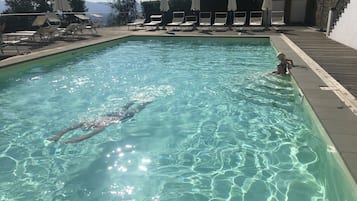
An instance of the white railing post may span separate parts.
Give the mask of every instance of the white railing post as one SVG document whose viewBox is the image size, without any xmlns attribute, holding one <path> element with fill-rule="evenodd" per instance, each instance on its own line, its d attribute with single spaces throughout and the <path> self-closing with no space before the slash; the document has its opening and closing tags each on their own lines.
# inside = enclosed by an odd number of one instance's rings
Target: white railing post
<svg viewBox="0 0 357 201">
<path fill-rule="evenodd" d="M 334 12 L 334 10 L 332 9 L 329 10 L 327 25 L 326 35 L 329 36 L 332 30 L 331 29 L 332 25 L 333 21 L 332 23 Z"/>
</svg>

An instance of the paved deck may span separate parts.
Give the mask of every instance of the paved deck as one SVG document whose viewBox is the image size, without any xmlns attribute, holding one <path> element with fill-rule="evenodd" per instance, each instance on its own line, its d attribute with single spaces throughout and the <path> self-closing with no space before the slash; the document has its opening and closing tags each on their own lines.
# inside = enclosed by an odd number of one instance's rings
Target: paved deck
<svg viewBox="0 0 357 201">
<path fill-rule="evenodd" d="M 154 35 L 201 36 L 271 36 L 275 46 L 279 51 L 283 51 L 297 63 L 299 67 L 293 68 L 292 73 L 297 83 L 302 90 L 313 109 L 345 162 L 356 182 L 357 180 L 357 118 L 339 97 L 331 90 L 321 90 L 320 86 L 326 86 L 325 82 L 321 80 L 321 76 L 317 76 L 312 69 L 310 63 L 300 55 L 280 37 L 280 33 L 274 31 L 258 32 L 253 30 L 249 30 L 244 33 L 232 32 L 234 31 L 205 33 L 193 32 L 184 32 L 168 33 L 164 31 L 146 32 L 148 31 L 127 31 L 127 27 L 113 27 L 99 30 L 101 37 L 86 36 L 76 41 L 56 41 L 31 50 L 30 54 L 21 55 L 13 57 L 0 61 L 0 68 L 8 66 L 14 63 L 30 60 L 45 56 L 88 46 L 107 41 L 114 40 L 127 35 Z M 357 51 L 351 49 L 328 39 L 321 33 L 305 27 L 287 27 L 285 34 L 327 71 L 353 94 L 357 97 Z"/>
<path fill-rule="evenodd" d="M 319 32 L 309 29 L 299 29 L 294 31 L 290 34 L 286 34 L 289 38 L 321 66 L 334 78 L 339 82 L 353 95 L 357 98 L 357 51 L 351 48 L 336 42 L 326 37 L 324 33 Z"/>
</svg>

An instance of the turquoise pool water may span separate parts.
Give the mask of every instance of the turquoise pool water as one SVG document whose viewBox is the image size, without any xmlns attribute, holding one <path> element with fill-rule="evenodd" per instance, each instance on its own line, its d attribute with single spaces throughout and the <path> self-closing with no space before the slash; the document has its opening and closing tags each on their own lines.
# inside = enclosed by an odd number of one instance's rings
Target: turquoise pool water
<svg viewBox="0 0 357 201">
<path fill-rule="evenodd" d="M 344 198 L 339 188 L 330 195 L 327 189 L 333 177 L 324 169 L 340 170 L 327 153 L 328 146 L 314 126 L 289 78 L 270 75 L 276 65 L 275 52 L 268 39 L 191 39 L 134 38 L 100 50 L 74 54 L 72 58 L 53 59 L 32 64 L 29 68 L 13 70 L 2 74 L 0 87 L 0 200 L 77 200 L 188 201 L 194 200 L 271 201 L 333 201 Z M 81 143 L 66 145 L 63 141 L 89 133 L 80 129 L 68 133 L 54 144 L 45 139 L 78 122 L 95 120 L 108 113 L 117 110 L 131 100 L 142 102 L 153 101 L 126 123 L 111 125 L 101 133 Z"/>
</svg>

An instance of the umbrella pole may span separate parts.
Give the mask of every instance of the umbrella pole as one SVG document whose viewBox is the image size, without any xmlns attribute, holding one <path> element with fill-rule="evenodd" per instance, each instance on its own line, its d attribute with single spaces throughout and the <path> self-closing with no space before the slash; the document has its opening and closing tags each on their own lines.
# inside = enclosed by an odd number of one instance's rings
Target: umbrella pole
<svg viewBox="0 0 357 201">
<path fill-rule="evenodd" d="M 199 11 L 193 10 L 192 9 L 192 13 L 195 17 L 196 15 L 197 22 L 198 23 L 194 25 L 194 29 L 196 29 L 196 26 L 200 25 L 199 24 Z"/>
<path fill-rule="evenodd" d="M 166 15 L 167 11 L 163 11 L 162 22 L 163 30 L 166 30 Z"/>
<path fill-rule="evenodd" d="M 269 21 L 268 23 L 269 13 L 269 9 L 266 9 L 265 12 L 265 21 L 264 19 L 265 23 L 264 21 L 265 26 L 264 30 L 266 31 L 270 30 L 268 27 Z"/>
<path fill-rule="evenodd" d="M 232 31 L 233 30 L 232 27 L 234 21 L 233 12 L 234 11 L 229 11 L 229 30 Z"/>
</svg>

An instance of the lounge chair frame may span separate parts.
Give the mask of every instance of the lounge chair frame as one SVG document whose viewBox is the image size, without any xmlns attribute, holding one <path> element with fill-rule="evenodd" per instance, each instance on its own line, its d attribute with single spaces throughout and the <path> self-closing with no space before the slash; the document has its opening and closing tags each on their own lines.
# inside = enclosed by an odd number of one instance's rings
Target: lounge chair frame
<svg viewBox="0 0 357 201">
<path fill-rule="evenodd" d="M 100 28 L 101 26 L 101 21 L 98 21 L 96 22 L 91 25 L 87 25 L 85 28 L 86 30 L 90 30 L 94 36 L 95 33 L 96 34 L 98 34 L 97 28 Z"/>
<path fill-rule="evenodd" d="M 180 25 L 180 29 L 184 31 L 193 31 L 195 29 L 197 22 L 197 17 L 195 16 L 186 16 L 185 18 L 185 22 L 181 24 Z"/>
<path fill-rule="evenodd" d="M 3 55 L 4 53 L 4 48 L 9 47 L 7 46 L 11 46 L 15 47 L 17 54 L 20 54 L 20 49 L 19 51 L 18 45 L 21 41 L 20 40 L 4 41 L 2 39 L 2 35 L 1 37 L 0 46 L 0 50 Z"/>
<path fill-rule="evenodd" d="M 173 12 L 173 18 L 171 23 L 167 24 L 168 27 L 172 27 L 172 30 L 178 30 L 178 29 L 183 22 L 184 24 L 185 18 L 185 12 L 181 11 L 177 11 L 179 12 Z"/>
<path fill-rule="evenodd" d="M 11 37 L 13 41 L 21 40 L 19 41 L 23 40 L 26 40 L 31 39 L 29 40 L 35 41 L 35 37 L 39 30 L 37 31 L 20 31 L 13 33 L 7 33 L 2 35 L 4 38 L 5 36 L 7 41 L 11 41 Z"/>
<path fill-rule="evenodd" d="M 234 27 L 235 31 L 243 32 L 244 31 L 244 27 L 246 24 L 247 16 L 247 12 L 245 11 L 238 11 L 233 13 L 233 22 L 232 27 Z"/>
<path fill-rule="evenodd" d="M 51 40 L 55 37 L 58 32 L 59 25 L 50 25 L 52 26 L 42 27 L 34 34 L 39 36 L 41 40 Z"/>
<path fill-rule="evenodd" d="M 261 11 L 251 11 L 250 14 L 249 25 L 252 26 L 262 26 L 263 24 L 262 25 L 263 17 L 263 12 Z"/>
<path fill-rule="evenodd" d="M 70 24 L 66 27 L 67 28 L 61 29 L 59 31 L 60 35 L 63 36 L 72 36 L 73 38 L 78 36 L 79 26 L 81 24 L 76 23 L 72 23 Z"/>
<path fill-rule="evenodd" d="M 281 26 L 285 25 L 284 18 L 284 13 L 285 15 L 284 11 L 272 11 L 271 16 L 271 25 L 274 26 Z"/>
<path fill-rule="evenodd" d="M 151 15 L 150 17 L 151 21 L 149 23 L 145 23 L 144 25 L 146 30 L 158 30 L 160 25 L 162 24 L 162 15 Z M 154 28 L 154 29 L 151 28 L 155 27 Z M 151 29 L 148 29 L 149 28 Z"/>
<path fill-rule="evenodd" d="M 228 13 L 226 12 L 216 12 L 215 14 L 215 18 L 214 22 L 212 26 L 216 32 L 219 28 L 223 28 L 220 30 L 226 31 L 228 29 L 227 25 Z"/>
<path fill-rule="evenodd" d="M 17 40 L 9 41 L 4 41 L 3 39 L 3 35 L 2 35 L 4 31 L 6 26 L 5 24 L 1 24 L 0 27 L 0 51 L 3 55 L 4 53 L 4 48 L 8 47 L 9 46 L 14 46 L 17 52 L 18 55 L 20 52 L 18 46 L 16 45 L 22 41 Z"/>
<path fill-rule="evenodd" d="M 200 12 L 199 17 L 199 24 L 200 30 L 204 31 L 202 30 L 211 31 L 212 29 L 212 22 L 211 24 L 212 18 L 212 13 L 210 12 Z"/>
<path fill-rule="evenodd" d="M 136 19 L 134 22 L 130 23 L 127 24 L 128 28 L 128 30 L 133 30 L 135 31 L 139 29 L 136 27 L 143 27 L 144 23 L 145 23 L 145 19 Z M 130 29 L 130 27 L 134 27 L 134 29 Z"/>
<path fill-rule="evenodd" d="M 245 26 L 247 17 L 247 12 L 243 11 L 236 11 L 238 12 L 234 12 L 233 20 L 233 24 L 232 25 L 236 27 L 241 26 Z"/>
</svg>

